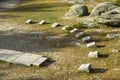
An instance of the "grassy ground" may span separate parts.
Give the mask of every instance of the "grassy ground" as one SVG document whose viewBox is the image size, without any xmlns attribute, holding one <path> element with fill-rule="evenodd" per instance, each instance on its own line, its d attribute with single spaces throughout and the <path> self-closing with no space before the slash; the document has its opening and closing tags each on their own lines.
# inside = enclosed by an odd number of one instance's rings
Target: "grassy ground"
<svg viewBox="0 0 120 80">
<path fill-rule="evenodd" d="M 53 80 L 120 80 L 120 75 L 119 77 L 120 71 L 120 54 L 118 53 L 112 53 L 111 50 L 114 49 L 120 49 L 120 40 L 119 38 L 113 39 L 108 39 L 105 37 L 107 33 L 113 32 L 116 33 L 120 33 L 120 28 L 104 27 L 101 26 L 102 27 L 98 28 L 90 29 L 92 28 L 80 29 L 92 36 L 99 46 L 100 47 L 94 48 L 84 48 L 72 46 L 70 46 L 52 47 L 52 46 L 53 45 L 48 43 L 48 45 L 52 45 L 51 46 L 47 48 L 51 51 L 44 50 L 42 51 L 36 51 L 32 50 L 32 51 L 28 49 L 27 52 L 31 52 L 37 54 L 41 54 L 50 58 L 51 58 L 50 64 L 46 65 L 43 67 L 37 67 L 31 66 L 33 67 L 28 67 L 21 65 L 11 65 L 8 63 L 4 62 L 0 62 L 0 79 L 3 80 Z M 49 35 L 53 35 L 68 34 L 68 32 L 63 31 L 62 32 L 61 27 L 57 28 L 51 28 L 51 23 L 56 22 L 58 22 L 64 25 L 71 25 L 77 23 L 76 20 L 66 20 L 62 18 L 71 5 L 72 4 L 64 3 L 59 3 L 58 1 L 54 0 L 23 0 L 20 5 L 15 9 L 11 11 L 5 12 L 0 12 L 0 15 L 1 21 L 0 25 L 3 25 L 3 23 L 8 25 L 8 27 L 16 27 L 16 28 L 24 30 L 41 31 L 48 33 Z M 78 72 L 78 68 L 81 64 L 85 64 L 83 63 L 92 63 L 94 69 L 93 73 L 86 73 Z M 94 51 L 98 49 L 103 56 L 101 58 L 95 59 L 89 59 L 87 56 L 89 51 Z M 42 25 L 38 25 L 37 23 L 29 25 L 23 23 L 29 18 L 33 19 L 36 23 L 43 19 L 47 20 L 50 24 Z M 11 37 L 9 36 L 4 36 L 7 37 Z M 44 46 L 44 44 L 41 45 Z M 3 35 L 1 38 L 2 39 Z M 26 37 L 21 37 L 24 38 Z M 22 39 L 17 39 L 20 40 Z M 57 41 L 60 42 L 62 41 Z M 32 43 L 31 46 L 33 45 Z M 9 49 L 11 48 L 6 48 Z"/>
</svg>

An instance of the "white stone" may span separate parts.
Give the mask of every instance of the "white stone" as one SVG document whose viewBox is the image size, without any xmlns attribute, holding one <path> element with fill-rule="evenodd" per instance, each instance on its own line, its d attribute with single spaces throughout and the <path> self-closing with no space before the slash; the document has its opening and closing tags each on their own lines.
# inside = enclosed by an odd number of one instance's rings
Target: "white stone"
<svg viewBox="0 0 120 80">
<path fill-rule="evenodd" d="M 83 40 L 81 41 L 85 42 L 90 41 L 92 38 L 89 36 L 87 36 L 81 39 Z"/>
<path fill-rule="evenodd" d="M 96 43 L 94 42 L 90 42 L 92 43 L 88 43 L 87 46 L 88 47 L 96 47 Z"/>
<path fill-rule="evenodd" d="M 22 52 L 10 50 L 2 49 L 0 49 L 0 60 L 7 61 L 11 59 L 10 57 L 12 57 L 12 60 L 15 56 L 16 55 L 24 54 Z"/>
<path fill-rule="evenodd" d="M 13 63 L 23 64 L 27 66 L 31 66 L 33 62 L 34 62 L 38 59 L 42 57 L 41 55 L 32 54 L 28 53 L 25 53 L 25 54 L 19 57 L 15 60 L 14 59 Z"/>
<path fill-rule="evenodd" d="M 66 30 L 69 26 L 67 25 L 63 27 L 62 26 L 62 30 Z"/>
<path fill-rule="evenodd" d="M 88 57 L 91 58 L 98 58 L 99 54 L 99 52 L 97 51 L 93 51 L 95 52 L 89 52 Z"/>
<path fill-rule="evenodd" d="M 111 51 L 114 53 L 116 53 L 120 52 L 119 50 L 115 49 Z"/>
<path fill-rule="evenodd" d="M 40 58 L 34 62 L 33 61 L 32 65 L 39 66 L 47 60 L 49 58 L 42 57 Z"/>
<path fill-rule="evenodd" d="M 28 24 L 32 23 L 32 19 L 30 19 L 25 22 Z"/>
<path fill-rule="evenodd" d="M 70 33 L 73 33 L 79 30 L 77 28 L 73 28 L 75 29 L 70 30 Z"/>
<path fill-rule="evenodd" d="M 41 25 L 47 23 L 45 22 L 47 21 L 43 20 L 38 23 Z"/>
<path fill-rule="evenodd" d="M 53 23 L 51 27 L 55 28 L 55 27 L 59 26 L 59 23 Z"/>
<path fill-rule="evenodd" d="M 85 34 L 82 32 L 80 32 L 74 36 L 77 38 L 79 38 L 83 36 Z"/>
<path fill-rule="evenodd" d="M 92 70 L 92 66 L 89 62 L 88 64 L 83 64 L 79 67 L 79 71 L 86 72 L 90 73 L 89 72 Z"/>
</svg>

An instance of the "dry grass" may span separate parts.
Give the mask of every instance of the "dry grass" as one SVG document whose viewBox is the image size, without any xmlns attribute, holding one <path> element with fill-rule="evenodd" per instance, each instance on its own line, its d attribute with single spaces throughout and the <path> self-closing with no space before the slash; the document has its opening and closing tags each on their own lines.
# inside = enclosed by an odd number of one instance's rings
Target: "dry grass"
<svg viewBox="0 0 120 80">
<path fill-rule="evenodd" d="M 52 47 L 47 48 L 51 51 L 47 51 L 43 50 L 42 52 L 36 51 L 32 51 L 32 53 L 39 54 L 41 54 L 50 58 L 51 58 L 51 62 L 49 62 L 50 64 L 43 67 L 39 67 L 31 66 L 33 67 L 28 67 L 21 65 L 11 65 L 8 63 L 4 62 L 0 62 L 0 79 L 3 80 L 120 80 L 120 75 L 119 77 L 120 71 L 116 71 L 112 69 L 116 68 L 120 69 L 120 54 L 118 53 L 112 53 L 111 50 L 114 49 L 120 49 L 120 40 L 119 38 L 113 39 L 108 39 L 105 37 L 107 32 L 108 33 L 112 32 L 119 33 L 120 33 L 120 29 L 118 28 L 113 28 L 102 27 L 93 29 L 86 28 L 88 29 L 81 29 L 85 32 L 89 34 L 97 41 L 97 45 L 99 45 L 99 47 L 95 48 L 84 48 L 72 46 Z M 7 24 L 11 24 L 9 27 L 11 26 L 17 28 L 16 25 L 18 25 L 19 29 L 25 30 L 42 31 L 43 31 L 50 34 L 48 35 L 53 35 L 68 34 L 67 32 L 63 31 L 61 31 L 61 27 L 57 28 L 54 29 L 50 27 L 53 22 L 58 22 L 64 25 L 72 25 L 76 23 L 76 21 L 74 20 L 66 20 L 62 19 L 62 17 L 69 8 L 71 4 L 63 3 L 59 3 L 58 1 L 54 0 L 29 0 L 31 1 L 24 0 L 20 6 L 13 10 L 8 12 L 2 12 L 0 13 L 1 19 L 1 21 L 5 21 L 10 22 Z M 84 63 L 92 63 L 94 69 L 94 73 L 86 73 L 78 72 L 78 67 Z M 94 50 L 99 50 L 102 55 L 103 53 L 103 57 L 96 59 L 89 59 L 87 56 L 89 51 L 96 51 Z M 29 18 L 33 19 L 36 23 L 37 22 L 43 19 L 47 20 L 51 24 L 42 25 L 38 25 L 37 23 L 29 25 L 24 23 L 25 20 L 29 19 Z M 14 26 L 10 23 L 15 23 L 15 25 Z M 1 22 L 0 25 L 4 25 Z"/>
</svg>

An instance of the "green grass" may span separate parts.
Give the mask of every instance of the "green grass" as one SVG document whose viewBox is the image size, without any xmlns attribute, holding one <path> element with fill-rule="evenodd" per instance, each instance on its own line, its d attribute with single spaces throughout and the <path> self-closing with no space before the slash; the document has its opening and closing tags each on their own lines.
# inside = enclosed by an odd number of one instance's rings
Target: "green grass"
<svg viewBox="0 0 120 80">
<path fill-rule="evenodd" d="M 120 78 L 120 71 L 114 71 L 113 68 L 120 68 L 120 54 L 118 53 L 112 53 L 111 50 L 115 48 L 116 49 L 120 49 L 120 40 L 119 38 L 113 39 L 108 39 L 105 37 L 107 33 L 113 32 L 118 33 L 120 33 L 120 29 L 119 28 L 115 28 L 109 27 L 110 28 L 104 27 L 88 29 L 81 28 L 81 24 L 76 24 L 78 25 L 76 26 L 80 25 L 81 30 L 90 35 L 97 41 L 97 45 L 101 46 L 96 48 L 84 48 L 72 46 L 66 46 L 50 48 L 53 50 L 49 52 L 46 51 L 42 52 L 32 52 L 34 53 L 43 55 L 48 57 L 55 61 L 49 65 L 45 67 L 27 67 L 16 65 L 9 65 L 8 63 L 0 62 L 0 74 L 4 74 L 5 75 L 0 75 L 0 79 L 11 80 L 38 80 L 86 80 L 99 80 L 94 76 L 96 76 L 103 80 L 119 80 Z M 23 29 L 27 30 L 40 31 L 44 31 L 51 34 L 52 35 L 69 34 L 66 32 L 61 30 L 61 27 L 55 28 L 51 28 L 52 23 L 57 22 L 58 22 L 64 25 L 73 25 L 77 23 L 77 21 L 72 19 L 70 20 L 66 20 L 62 18 L 67 11 L 68 11 L 71 4 L 65 3 L 59 3 L 58 1 L 54 0 L 24 0 L 17 8 L 11 11 L 5 12 L 1 12 L 0 15 L 1 16 L 3 21 L 9 22 L 9 25 L 11 22 L 16 23 Z M 86 73 L 78 72 L 78 68 L 81 64 L 85 64 L 83 63 L 92 63 L 93 67 L 93 68 L 97 68 L 102 69 L 103 73 L 99 70 L 95 73 Z M 90 59 L 87 57 L 89 52 L 92 51 L 96 51 L 96 50 L 100 51 L 101 54 L 110 56 L 96 59 Z M 25 24 L 26 19 L 33 19 L 33 21 L 38 22 L 43 19 L 48 21 L 51 24 L 42 25 L 38 25 L 38 23 L 32 24 Z M 104 69 L 109 69 L 105 72 L 104 73 Z M 71 38 L 75 36 L 72 36 L 68 38 Z M 29 26 L 26 28 L 24 27 Z M 66 41 L 69 42 L 69 41 L 70 40 Z M 65 44 L 64 41 L 63 44 Z M 102 47 L 102 46 L 106 46 L 104 47 Z"/>
</svg>

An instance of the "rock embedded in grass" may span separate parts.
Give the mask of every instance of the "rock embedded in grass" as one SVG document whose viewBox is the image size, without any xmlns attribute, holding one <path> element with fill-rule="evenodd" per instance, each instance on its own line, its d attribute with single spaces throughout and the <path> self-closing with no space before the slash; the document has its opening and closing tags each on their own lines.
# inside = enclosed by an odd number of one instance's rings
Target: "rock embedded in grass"
<svg viewBox="0 0 120 80">
<path fill-rule="evenodd" d="M 62 30 L 67 30 L 68 27 L 69 29 L 69 26 L 67 25 L 63 27 L 62 26 Z"/>
<path fill-rule="evenodd" d="M 89 36 L 85 36 L 87 37 L 82 38 L 82 41 L 85 42 L 91 41 L 92 38 Z"/>
<path fill-rule="evenodd" d="M 120 52 L 120 50 L 116 49 L 111 50 L 113 51 L 111 52 L 116 53 Z"/>
<path fill-rule="evenodd" d="M 70 33 L 73 33 L 79 31 L 77 30 L 79 29 L 75 28 L 71 30 L 70 29 Z"/>
<path fill-rule="evenodd" d="M 40 25 L 45 24 L 47 23 L 45 22 L 47 21 L 43 20 L 39 22 Z"/>
<path fill-rule="evenodd" d="M 71 6 L 70 10 L 65 14 L 65 17 L 77 17 L 84 16 L 88 14 L 88 7 L 84 5 L 80 4 L 76 4 L 72 6 Z"/>
<path fill-rule="evenodd" d="M 86 72 L 90 73 L 90 72 L 92 69 L 92 64 L 88 63 L 89 64 L 83 64 L 79 67 L 79 71 Z"/>
<path fill-rule="evenodd" d="M 32 19 L 28 19 L 25 23 L 30 24 L 33 22 Z"/>
<path fill-rule="evenodd" d="M 53 23 L 51 27 L 55 28 L 56 27 L 60 26 L 60 24 L 58 23 Z"/>
<path fill-rule="evenodd" d="M 105 36 L 108 38 L 113 38 L 120 37 L 120 34 L 110 33 Z"/>
<path fill-rule="evenodd" d="M 84 32 L 80 32 L 74 36 L 77 38 L 79 38 L 83 36 L 84 34 Z"/>
<path fill-rule="evenodd" d="M 89 58 L 98 58 L 99 56 L 99 52 L 97 51 L 93 51 L 95 52 L 89 52 L 88 57 Z"/>
<path fill-rule="evenodd" d="M 96 42 L 90 42 L 92 43 L 88 43 L 87 46 L 88 47 L 96 47 Z"/>
</svg>

